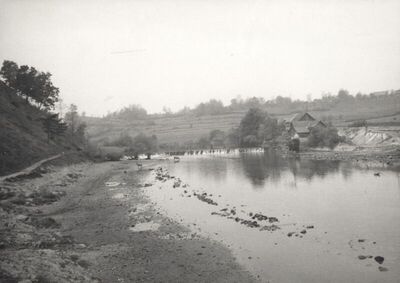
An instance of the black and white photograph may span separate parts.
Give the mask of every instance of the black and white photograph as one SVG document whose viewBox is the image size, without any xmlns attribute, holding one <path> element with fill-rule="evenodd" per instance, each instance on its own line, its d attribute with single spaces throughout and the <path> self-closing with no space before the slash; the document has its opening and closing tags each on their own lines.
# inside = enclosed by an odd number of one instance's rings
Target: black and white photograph
<svg viewBox="0 0 400 283">
<path fill-rule="evenodd" d="M 174 283 L 400 283 L 400 0 L 52 0 L 0 0 L 0 283 L 66 283 L 70 282 L 119 283 L 141 282 Z"/>
</svg>

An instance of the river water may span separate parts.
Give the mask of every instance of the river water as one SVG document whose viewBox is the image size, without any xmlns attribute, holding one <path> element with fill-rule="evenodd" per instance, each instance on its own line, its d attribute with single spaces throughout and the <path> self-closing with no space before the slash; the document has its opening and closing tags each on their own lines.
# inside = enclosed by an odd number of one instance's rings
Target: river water
<svg viewBox="0 0 400 283">
<path fill-rule="evenodd" d="M 292 159 L 284 159 L 273 153 L 241 153 L 242 154 L 193 157 L 183 157 L 179 163 L 165 162 L 162 166 L 168 170 L 169 174 L 176 177 L 163 182 L 153 180 L 154 185 L 147 190 L 150 198 L 168 215 L 202 235 L 223 243 L 229 247 L 240 263 L 263 282 L 400 282 L 400 172 L 387 170 L 383 168 L 372 168 L 348 162 Z M 260 213 L 270 218 L 260 220 L 251 218 L 256 213 Z M 213 205 L 198 199 L 199 194 L 218 204 Z M 243 220 L 257 221 L 258 227 L 249 227 Z M 179 176 L 182 182 L 175 189 L 173 185 Z M 383 257 L 384 261 L 379 263 L 374 259 L 378 256 Z"/>
</svg>

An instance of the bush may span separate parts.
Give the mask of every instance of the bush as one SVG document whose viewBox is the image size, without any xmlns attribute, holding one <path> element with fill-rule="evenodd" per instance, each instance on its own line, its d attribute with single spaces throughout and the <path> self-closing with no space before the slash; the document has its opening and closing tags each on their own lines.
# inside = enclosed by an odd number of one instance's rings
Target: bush
<svg viewBox="0 0 400 283">
<path fill-rule="evenodd" d="M 328 126 L 330 127 L 316 127 L 312 128 L 310 134 L 308 138 L 308 145 L 311 147 L 328 147 L 332 149 L 340 142 L 344 142 L 344 138 L 339 136 L 336 128 L 332 126 Z"/>
</svg>

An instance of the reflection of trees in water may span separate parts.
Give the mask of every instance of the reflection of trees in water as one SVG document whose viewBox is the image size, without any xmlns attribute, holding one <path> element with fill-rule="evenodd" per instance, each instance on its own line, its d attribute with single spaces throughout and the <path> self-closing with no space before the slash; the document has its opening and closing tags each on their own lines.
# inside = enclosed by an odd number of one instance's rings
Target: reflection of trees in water
<svg viewBox="0 0 400 283">
<path fill-rule="evenodd" d="M 344 179 L 346 180 L 350 178 L 353 172 L 354 166 L 351 162 L 341 162 L 340 167 L 341 173 Z"/>
<path fill-rule="evenodd" d="M 190 175 L 198 176 L 198 178 L 206 178 L 215 180 L 219 182 L 224 182 L 230 173 L 236 176 L 241 176 L 243 171 L 245 177 L 249 180 L 255 189 L 263 188 L 267 181 L 274 184 L 278 183 L 284 178 L 288 178 L 288 181 L 296 187 L 298 178 L 310 181 L 315 178 L 323 178 L 330 174 L 340 172 L 346 180 L 350 177 L 354 168 L 350 162 L 344 162 L 328 160 L 316 160 L 293 158 L 283 159 L 277 152 L 270 151 L 263 154 L 255 154 L 243 153 L 239 159 L 219 158 L 203 158 L 177 163 L 180 168 Z M 291 173 L 293 180 L 287 175 Z"/>
<path fill-rule="evenodd" d="M 319 177 L 323 179 L 328 173 L 338 172 L 340 167 L 340 161 L 324 160 L 310 160 L 304 159 L 306 160 L 301 160 L 298 172 L 297 171 L 298 176 L 310 181 L 315 177 Z"/>
<path fill-rule="evenodd" d="M 400 188 L 400 172 L 397 172 L 396 176 L 397 174 L 398 185 L 399 190 Z"/>
<path fill-rule="evenodd" d="M 264 155 L 243 154 L 241 157 L 241 163 L 246 176 L 255 187 L 263 187 L 267 179 L 268 180 L 273 183 L 279 182 L 286 171 L 290 171 L 294 178 L 294 185 L 295 187 L 297 178 L 302 178 L 310 181 L 316 177 L 323 178 L 330 173 L 338 172 L 341 167 L 341 161 L 323 160 L 315 160 L 295 158 L 283 159 L 280 155 L 275 152 L 265 152 Z M 343 177 L 349 177 L 351 173 L 351 168 L 346 166 L 342 171 Z"/>
<path fill-rule="evenodd" d="M 243 154 L 241 157 L 241 163 L 245 172 L 245 174 L 250 180 L 254 186 L 259 187 L 263 186 L 267 178 L 272 182 L 275 183 L 279 181 L 281 177 L 282 168 L 284 164 L 283 160 L 280 156 L 275 153 L 265 152 L 264 155 Z"/>
</svg>

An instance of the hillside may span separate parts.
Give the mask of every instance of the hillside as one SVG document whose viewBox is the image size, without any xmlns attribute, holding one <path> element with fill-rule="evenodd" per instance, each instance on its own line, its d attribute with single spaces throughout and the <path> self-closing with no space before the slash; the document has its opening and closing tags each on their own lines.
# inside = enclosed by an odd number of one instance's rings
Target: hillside
<svg viewBox="0 0 400 283">
<path fill-rule="evenodd" d="M 75 146 L 61 138 L 47 142 L 47 135 L 43 129 L 41 120 L 47 112 L 40 110 L 36 107 L 26 102 L 26 100 L 16 94 L 14 90 L 10 88 L 0 81 L 0 175 L 4 175 L 26 167 L 41 159 L 75 148 Z"/>
<path fill-rule="evenodd" d="M 85 118 L 90 139 L 96 143 L 112 140 L 118 137 L 122 134 L 127 134 L 134 136 L 139 133 L 143 133 L 151 135 L 157 135 L 160 144 L 167 144 L 171 145 L 178 144 L 182 145 L 194 141 L 216 129 L 226 131 L 233 127 L 237 127 L 248 109 L 242 110 L 231 111 L 217 115 L 204 115 L 200 116 L 192 115 L 148 115 L 144 118 L 140 119 L 122 119 L 117 117 L 101 118 L 93 118 L 89 117 Z M 400 101 L 400 94 L 391 101 L 381 101 L 378 99 L 374 104 L 369 101 L 360 101 L 356 105 L 343 102 L 339 103 L 328 109 L 320 110 L 311 108 L 309 112 L 318 119 L 330 122 L 337 126 L 341 127 L 351 125 L 354 121 L 361 120 L 365 120 L 371 125 L 380 126 L 378 125 L 393 126 L 400 125 L 399 109 Z M 267 107 L 267 111 L 273 116 L 279 119 L 283 119 L 291 117 L 298 109 L 291 110 L 283 107 Z"/>
<path fill-rule="evenodd" d="M 90 139 L 95 142 L 102 142 L 107 140 L 111 140 L 119 136 L 123 133 L 133 136 L 142 132 L 151 135 L 156 134 L 160 143 L 170 144 L 177 143 L 181 144 L 189 141 L 197 139 L 203 135 L 208 134 L 211 130 L 216 129 L 227 130 L 238 125 L 245 114 L 244 110 L 243 112 L 229 113 L 221 115 L 210 115 L 198 117 L 181 115 L 173 117 L 149 117 L 145 119 L 133 121 L 128 121 L 120 119 L 110 119 L 86 118 L 88 134 Z"/>
</svg>

